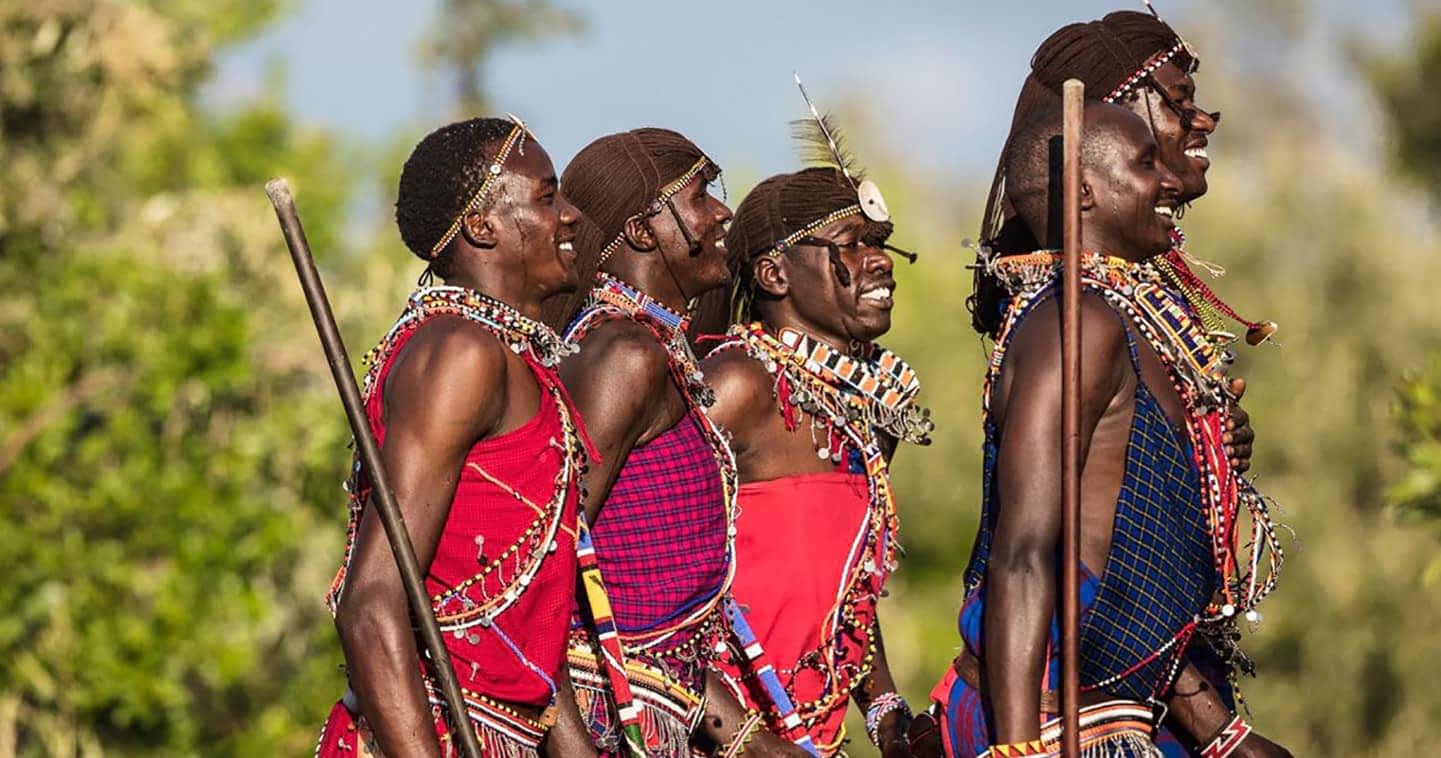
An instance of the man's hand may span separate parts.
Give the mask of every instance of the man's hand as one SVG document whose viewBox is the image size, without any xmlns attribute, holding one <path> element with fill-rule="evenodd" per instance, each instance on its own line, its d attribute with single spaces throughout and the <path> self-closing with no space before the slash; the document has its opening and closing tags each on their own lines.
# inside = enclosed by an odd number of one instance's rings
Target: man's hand
<svg viewBox="0 0 1441 758">
<path fill-rule="evenodd" d="M 1249 414 L 1239 406 L 1239 401 L 1246 389 L 1245 379 L 1235 378 L 1230 381 L 1230 389 L 1236 399 L 1232 407 L 1223 439 L 1231 465 L 1237 473 L 1243 473 L 1249 470 L 1255 433 L 1250 423 Z"/>
<path fill-rule="evenodd" d="M 883 717 L 878 725 L 877 730 L 882 758 L 911 758 L 912 754 L 907 734 L 912 720 L 901 708 L 890 712 Z"/>
</svg>

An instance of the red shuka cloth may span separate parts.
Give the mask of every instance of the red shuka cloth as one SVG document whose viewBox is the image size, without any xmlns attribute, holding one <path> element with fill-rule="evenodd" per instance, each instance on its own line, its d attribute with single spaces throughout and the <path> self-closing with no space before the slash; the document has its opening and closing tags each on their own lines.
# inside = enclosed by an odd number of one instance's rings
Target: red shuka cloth
<svg viewBox="0 0 1441 758">
<path fill-rule="evenodd" d="M 821 675 L 813 668 L 796 666 L 804 656 L 822 648 L 821 635 L 842 591 L 841 584 L 855 561 L 847 562 L 860 534 L 867 528 L 869 501 L 866 475 L 835 472 L 789 476 L 774 480 L 746 483 L 739 486 L 736 549 L 737 571 L 731 590 L 735 599 L 746 610 L 749 623 L 807 724 L 807 730 L 818 745 L 835 743 L 844 721 L 848 698 L 842 698 L 825 713 L 816 714 L 804 705 L 827 695 Z M 875 616 L 875 599 L 881 588 L 876 585 L 854 611 L 862 630 L 858 635 L 845 635 L 843 661 L 857 666 L 862 662 Z M 770 703 L 759 683 L 748 676 L 739 688 L 749 707 L 769 712 Z M 715 664 L 732 683 L 742 682 L 740 669 L 731 655 Z M 881 563 L 880 548 L 872 548 L 875 562 Z M 841 688 L 847 692 L 856 682 L 844 681 Z"/>
<path fill-rule="evenodd" d="M 564 454 L 555 443 L 564 439 L 555 401 L 547 387 L 560 386 L 555 371 L 527 361 L 540 387 L 539 411 L 527 422 L 510 432 L 477 442 L 468 453 L 436 552 L 426 576 L 426 590 L 433 598 L 479 573 L 478 551 L 493 561 L 540 516 L 528 505 L 480 475 L 477 466 L 543 508 L 552 498 Z M 530 584 L 522 589 L 519 599 L 496 618 L 492 629 L 472 625 L 460 639 L 450 632 L 443 635 L 461 687 L 507 703 L 544 707 L 551 703 L 551 685 L 516 656 L 495 631 L 500 629 L 544 675 L 554 681 L 562 668 L 576 583 L 575 540 L 579 487 L 572 487 L 565 500 L 555 550 L 546 556 Z M 375 390 L 366 402 L 367 414 L 378 444 L 384 446 L 383 389 L 389 372 L 406 343 L 426 321 L 397 337 L 397 345 L 378 373 Z M 492 571 L 483 582 L 470 587 L 465 593 L 475 600 L 501 594 L 504 581 L 513 581 L 515 558 L 509 558 L 501 572 Z M 458 600 L 445 604 L 441 617 L 459 611 Z M 571 418 L 579 428 L 579 417 L 571 410 Z"/>
</svg>

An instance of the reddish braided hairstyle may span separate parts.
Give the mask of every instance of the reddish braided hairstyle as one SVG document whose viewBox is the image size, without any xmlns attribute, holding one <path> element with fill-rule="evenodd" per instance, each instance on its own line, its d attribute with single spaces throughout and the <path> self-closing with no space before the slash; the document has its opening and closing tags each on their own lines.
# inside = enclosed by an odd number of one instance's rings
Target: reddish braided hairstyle
<svg viewBox="0 0 1441 758">
<path fill-rule="evenodd" d="M 675 131 L 658 128 L 641 128 L 599 137 L 581 150 L 564 170 L 561 179 L 562 194 L 583 213 L 574 245 L 577 256 L 576 265 L 581 285 L 575 293 L 550 299 L 545 304 L 544 321 L 558 330 L 565 329 L 583 304 L 600 263 L 602 250 L 621 234 L 628 218 L 648 211 L 663 187 L 680 177 L 706 155 L 692 141 Z"/>
<path fill-rule="evenodd" d="M 811 167 L 792 173 L 775 175 L 758 184 L 738 206 L 726 236 L 726 245 L 733 282 L 733 290 L 730 299 L 713 295 L 704 299 L 696 317 L 697 326 L 719 332 L 730 320 L 747 321 L 754 317 L 754 262 L 788 236 L 834 212 L 858 203 L 856 189 L 837 168 L 829 167 Z M 867 221 L 862 235 L 880 243 L 889 236 L 894 226 L 889 222 Z M 837 259 L 832 261 L 840 276 L 846 270 Z"/>
<path fill-rule="evenodd" d="M 1051 35 L 1037 48 L 1016 105 L 1007 142 L 1002 149 L 982 220 L 981 239 L 996 254 L 1028 252 L 1041 246 L 1037 238 L 1018 217 L 1004 194 L 1005 156 L 1013 136 L 1035 116 L 1058 103 L 1063 82 L 1074 77 L 1085 83 L 1086 98 L 1100 100 L 1128 79 L 1154 55 L 1174 48 L 1181 39 L 1168 24 L 1153 14 L 1134 11 L 1116 11 L 1098 20 L 1068 24 Z M 971 311 L 973 327 L 983 335 L 993 335 L 999 327 L 1005 291 L 982 269 L 977 269 L 974 294 L 966 302 Z M 1185 47 L 1170 60 L 1189 72 L 1199 63 Z"/>
</svg>

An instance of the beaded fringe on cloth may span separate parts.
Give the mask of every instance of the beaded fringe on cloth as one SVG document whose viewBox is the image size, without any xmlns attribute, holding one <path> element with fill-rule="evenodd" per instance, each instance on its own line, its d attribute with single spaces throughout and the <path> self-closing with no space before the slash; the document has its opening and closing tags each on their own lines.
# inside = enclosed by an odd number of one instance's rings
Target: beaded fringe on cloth
<svg viewBox="0 0 1441 758">
<path fill-rule="evenodd" d="M 683 758 L 691 755 L 690 739 L 703 713 L 703 699 L 663 673 L 636 660 L 627 660 L 625 666 L 635 705 L 640 713 L 641 729 L 649 758 Z M 600 669 L 594 656 L 573 646 L 568 653 L 568 663 L 578 709 L 599 749 L 610 755 L 621 756 L 624 742 L 620 729 L 620 720 L 605 673 Z"/>
<path fill-rule="evenodd" d="M 1163 755 L 1152 739 L 1154 716 L 1150 707 L 1132 701 L 1112 701 L 1082 708 L 1079 715 L 1080 727 L 1080 758 L 1162 758 Z M 1041 755 L 1050 758 L 1060 758 L 1061 718 L 1047 720 L 1041 728 L 1041 737 L 1044 753 L 1011 753 L 1011 755 Z M 982 753 L 982 758 L 993 758 L 1001 755 L 995 748 Z"/>
<path fill-rule="evenodd" d="M 464 691 L 470 723 L 474 729 L 482 755 L 488 758 L 539 758 L 539 747 L 548 728 L 537 722 L 521 716 L 472 692 Z M 339 756 L 355 756 L 359 758 L 384 758 L 365 719 L 353 709 L 354 695 L 348 691 L 342 701 L 336 704 L 318 740 L 315 755 L 319 758 L 335 758 Z M 462 753 L 448 728 L 438 737 L 444 758 L 454 758 Z M 432 702 L 432 715 L 438 724 L 446 724 L 442 705 Z"/>
</svg>

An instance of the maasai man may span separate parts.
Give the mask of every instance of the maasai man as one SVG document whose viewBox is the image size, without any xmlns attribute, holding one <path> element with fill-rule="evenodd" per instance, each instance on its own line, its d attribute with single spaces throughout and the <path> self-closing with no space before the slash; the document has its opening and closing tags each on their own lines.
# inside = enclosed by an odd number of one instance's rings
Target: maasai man
<svg viewBox="0 0 1441 758">
<path fill-rule="evenodd" d="M 1181 185 L 1178 219 L 1187 206 L 1207 192 L 1208 143 L 1221 118 L 1220 112 L 1208 112 L 1197 105 L 1194 74 L 1200 66 L 1196 51 L 1153 12 L 1117 11 L 1095 21 L 1069 24 L 1053 33 L 1037 48 L 1012 117 L 1013 131 L 1037 111 L 1057 104 L 1063 82 L 1074 77 L 1085 83 L 1087 98 L 1122 105 L 1144 118 L 1157 141 L 1160 159 L 1177 177 Z M 1276 329 L 1274 323 L 1243 320 L 1190 270 L 1182 247 L 1184 237 L 1178 228 L 1172 231 L 1174 249 L 1151 261 L 1170 288 L 1177 292 L 1207 328 L 1210 339 L 1221 348 L 1236 338 L 1224 329 L 1227 317 L 1248 329 L 1247 340 L 1258 344 Z M 981 230 L 982 247 L 994 255 L 1036 250 L 1037 242 L 1005 198 L 1005 167 L 998 164 Z M 1006 294 L 979 273 L 972 306 L 978 330 L 993 331 Z M 1238 474 L 1249 470 L 1254 435 L 1246 412 L 1236 405 L 1230 421 L 1229 455 Z M 1238 400 L 1244 392 L 1245 381 L 1235 378 L 1232 390 Z"/>
<path fill-rule="evenodd" d="M 887 464 L 898 440 L 926 444 L 931 427 L 927 412 L 914 402 L 920 385 L 906 362 L 873 342 L 890 329 L 895 282 L 886 243 L 893 229 L 888 215 L 863 204 L 857 190 L 879 198 L 875 185 L 831 167 L 817 167 L 767 178 L 742 201 L 726 240 L 736 271 L 736 324 L 704 365 L 718 395 L 712 416 L 730 432 L 741 479 L 734 593 L 796 707 L 798 719 L 823 756 L 839 754 L 846 739 L 843 721 L 852 696 L 865 715 L 868 735 L 887 757 L 910 755 L 905 738 L 911 712 L 888 671 L 876 605 L 896 561 L 898 520 Z M 765 710 L 769 729 L 788 734 L 784 716 L 767 703 L 765 683 L 739 650 L 730 653 L 720 667 L 750 707 Z"/>
<path fill-rule="evenodd" d="M 1158 142 L 1160 160 L 1177 175 L 1182 187 L 1177 215 L 1207 191 L 1208 143 L 1220 120 L 1220 112 L 1208 112 L 1197 105 L 1194 77 L 1200 63 L 1193 48 L 1153 12 L 1117 11 L 1095 21 L 1069 24 L 1052 34 L 1038 47 L 1012 117 L 1015 128 L 1039 109 L 1056 105 L 1063 81 L 1075 77 L 1084 81 L 1088 98 L 1123 105 L 1144 118 Z M 1248 342 L 1259 343 L 1275 330 L 1274 323 L 1243 320 L 1188 267 L 1179 228 L 1172 231 L 1174 249 L 1149 262 L 1181 304 L 1202 322 L 1212 343 L 1227 355 L 1235 336 L 1225 327 L 1228 318 L 1245 326 Z M 998 165 L 982 229 L 983 248 L 993 254 L 1031 251 L 1038 245 L 1004 198 L 1005 167 Z M 1237 671 L 1253 672 L 1251 664 L 1228 637 L 1198 639 L 1186 653 L 1232 709 L 1235 705 L 1233 684 Z M 1249 470 L 1254 436 L 1247 413 L 1238 405 L 1246 386 L 1243 379 L 1233 378 L 1228 389 L 1233 396 L 1225 441 L 1232 468 L 1239 474 Z M 995 281 L 978 269 L 977 291 L 972 303 L 978 330 L 995 330 L 1006 295 Z"/>
<path fill-rule="evenodd" d="M 564 652 L 576 574 L 576 516 L 587 443 L 554 368 L 572 349 L 539 319 L 543 298 L 577 287 L 572 244 L 579 213 L 559 196 L 551 159 L 519 121 L 482 118 L 447 125 L 422 139 L 405 164 L 400 178 L 396 217 L 403 241 L 428 266 L 423 282 L 439 277 L 445 286 L 425 286 L 411 297 L 395 326 L 366 358 L 365 405 L 430 594 L 480 745 L 488 756 L 537 756 L 566 680 Z M 401 580 L 375 509 L 369 506 L 370 481 L 358 458 L 350 483 L 350 524 L 344 562 L 328 597 L 345 652 L 351 689 L 332 711 L 318 746 L 319 756 L 439 756 L 453 749 L 439 694 L 419 653 Z"/>
<path fill-rule="evenodd" d="M 1238 613 L 1248 613 L 1273 584 L 1275 574 L 1242 558 L 1240 563 L 1259 573 L 1238 575 L 1233 551 L 1238 498 L 1221 436 L 1226 385 L 1222 361 L 1200 325 L 1174 298 L 1146 262 L 1168 251 L 1182 184 L 1159 158 L 1159 148 L 1144 120 L 1120 106 L 1091 102 L 1086 109 L 1081 181 L 1083 265 L 1082 356 L 1081 606 L 1082 751 L 1103 755 L 1148 756 L 1165 754 L 1153 740 L 1157 710 L 1169 706 L 1175 723 L 1204 746 L 1203 755 L 1288 755 L 1235 716 L 1182 655 L 1200 625 L 1231 625 Z M 988 271 L 1007 292 L 984 394 L 986 460 L 981 523 L 965 581 L 966 595 L 959 622 L 965 648 L 932 696 L 945 756 L 1056 755 L 1059 751 L 1057 585 L 1061 513 L 1060 354 L 1057 301 L 1059 255 L 1051 249 L 990 260 Z M 1035 238 L 1060 246 L 1059 169 L 1053 148 L 1060 132 L 1060 109 L 1052 106 L 1031 115 L 1013 135 L 1005 153 L 1006 199 Z M 1280 556 L 1260 498 L 1241 498 L 1261 531 L 1259 543 Z"/>
<path fill-rule="evenodd" d="M 595 441 L 600 457 L 586 477 L 585 513 L 592 526 L 595 553 L 608 590 L 614 624 L 627 657 L 626 671 L 650 756 L 688 756 L 696 744 L 715 743 L 728 755 L 746 748 L 802 755 L 796 748 L 762 731 L 723 688 L 709 683 L 708 666 L 728 634 L 727 599 L 733 572 L 735 464 L 727 443 L 705 410 L 714 401 L 686 337 L 688 307 L 696 297 L 729 281 L 723 234 L 732 212 L 707 189 L 719 176 L 719 166 L 687 138 L 671 130 L 647 128 L 601 137 L 580 151 L 562 175 L 567 195 L 586 216 L 576 245 L 582 273 L 594 271 L 593 286 L 574 315 L 566 336 L 580 346 L 560 372 Z M 595 746 L 607 755 L 619 752 L 621 711 L 607 683 L 595 639 L 577 622 L 568 656 L 581 717 Z M 562 302 L 553 312 L 575 311 Z"/>
</svg>

